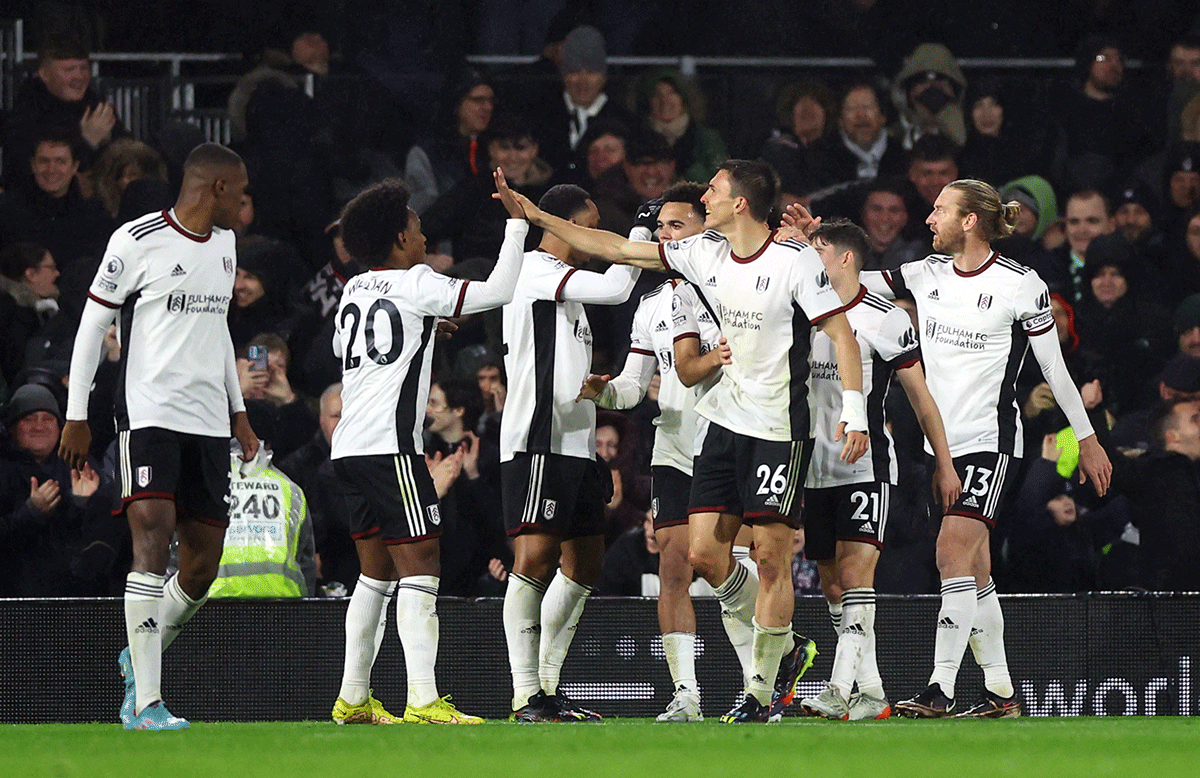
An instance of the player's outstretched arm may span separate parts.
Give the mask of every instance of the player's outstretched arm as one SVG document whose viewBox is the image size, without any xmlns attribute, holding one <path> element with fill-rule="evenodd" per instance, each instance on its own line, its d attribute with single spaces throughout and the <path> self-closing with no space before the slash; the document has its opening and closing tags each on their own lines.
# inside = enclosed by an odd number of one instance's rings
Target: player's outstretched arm
<svg viewBox="0 0 1200 778">
<path fill-rule="evenodd" d="M 732 364 L 732 354 L 726 338 L 721 336 L 718 347 L 704 354 L 700 354 L 700 340 L 698 335 L 691 336 L 678 336 L 674 343 L 674 352 L 677 375 L 684 386 L 691 387 L 701 383 L 717 373 L 725 365 Z"/>
<path fill-rule="evenodd" d="M 920 361 L 895 372 L 906 393 L 923 432 L 933 448 L 935 459 L 935 472 L 932 486 L 935 498 L 939 500 L 944 512 L 960 497 L 962 488 L 961 480 L 956 472 L 948 445 L 943 420 L 935 401 L 928 389 Z"/>
<path fill-rule="evenodd" d="M 502 201 L 509 197 L 520 206 L 525 216 L 531 223 L 552 233 L 579 251 L 613 263 L 631 265 L 645 269 L 662 270 L 663 266 L 659 254 L 658 243 L 630 241 L 616 234 L 601 230 L 586 228 L 544 212 L 523 195 L 510 189 L 499 169 L 495 176 L 497 191 L 493 197 Z"/>
<path fill-rule="evenodd" d="M 68 384 L 67 413 L 60 440 L 59 453 L 61 458 L 74 469 L 82 469 L 86 463 L 91 443 L 91 436 L 87 421 L 88 402 L 90 391 L 99 363 L 104 338 L 116 315 L 116 309 L 103 305 L 92 299 L 88 299 L 83 311 L 73 347 Z"/>
<path fill-rule="evenodd" d="M 1098 496 L 1105 496 L 1111 484 L 1113 467 L 1106 452 L 1099 442 L 1097 436 L 1093 434 L 1079 441 L 1080 452 L 1079 457 L 1080 481 L 1081 485 L 1090 479 Z"/>
<path fill-rule="evenodd" d="M 866 451 L 869 445 L 868 428 L 865 401 L 862 391 L 862 373 L 861 352 L 854 334 L 844 313 L 840 312 L 819 321 L 816 325 L 820 331 L 829 336 L 835 347 L 837 366 L 843 387 L 843 408 L 838 428 L 833 436 L 835 441 L 846 439 L 840 459 L 849 463 L 856 462 Z"/>
</svg>

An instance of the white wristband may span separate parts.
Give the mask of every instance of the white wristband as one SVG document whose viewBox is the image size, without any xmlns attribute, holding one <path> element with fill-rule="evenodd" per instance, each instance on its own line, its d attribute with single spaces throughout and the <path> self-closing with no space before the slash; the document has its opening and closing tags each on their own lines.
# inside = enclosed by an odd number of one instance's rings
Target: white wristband
<svg viewBox="0 0 1200 778">
<path fill-rule="evenodd" d="M 850 390 L 844 390 L 842 394 L 842 411 L 839 421 L 846 424 L 846 432 L 855 431 L 868 432 L 867 415 L 864 396 L 860 391 Z"/>
</svg>

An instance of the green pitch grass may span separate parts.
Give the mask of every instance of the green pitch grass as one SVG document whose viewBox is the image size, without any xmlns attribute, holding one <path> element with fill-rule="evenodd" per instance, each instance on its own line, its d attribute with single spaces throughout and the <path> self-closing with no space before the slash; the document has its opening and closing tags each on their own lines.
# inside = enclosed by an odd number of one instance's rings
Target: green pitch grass
<svg viewBox="0 0 1200 778">
<path fill-rule="evenodd" d="M 790 719 L 779 725 L 725 726 L 714 721 L 688 725 L 660 725 L 644 720 L 613 720 L 597 725 L 520 725 L 490 721 L 482 726 L 336 726 L 327 722 L 230 724 L 193 723 L 191 730 L 168 733 L 125 732 L 117 724 L 0 726 L 0 766 L 5 776 L 161 778 L 241 778 L 347 778 L 354 776 L 510 778 L 537 776 L 544 778 L 782 775 L 890 777 L 903 776 L 1134 777 L 1200 775 L 1200 718 L 1026 718 L 1013 720 L 949 721 L 902 721 L 844 723 Z"/>
</svg>

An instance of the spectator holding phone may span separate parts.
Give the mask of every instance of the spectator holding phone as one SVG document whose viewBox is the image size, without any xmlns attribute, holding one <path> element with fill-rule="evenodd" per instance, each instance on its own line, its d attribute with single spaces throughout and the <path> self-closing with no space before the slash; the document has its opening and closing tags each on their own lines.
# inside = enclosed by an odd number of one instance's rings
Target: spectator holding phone
<svg viewBox="0 0 1200 778">
<path fill-rule="evenodd" d="M 246 404 L 248 417 L 253 427 L 272 449 L 276 458 L 281 459 L 302 446 L 316 434 L 319 427 L 313 401 L 294 390 L 288 377 L 291 355 L 286 342 L 279 336 L 272 333 L 264 333 L 255 336 L 246 347 L 245 356 L 237 359 L 239 381 Z"/>
</svg>

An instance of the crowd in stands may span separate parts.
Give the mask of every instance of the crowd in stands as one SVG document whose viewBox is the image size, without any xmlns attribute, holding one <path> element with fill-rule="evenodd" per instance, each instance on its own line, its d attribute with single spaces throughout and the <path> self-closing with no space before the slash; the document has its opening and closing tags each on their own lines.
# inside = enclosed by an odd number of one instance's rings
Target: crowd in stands
<svg viewBox="0 0 1200 778">
<path fill-rule="evenodd" d="M 316 545 L 318 591 L 339 595 L 359 577 L 353 543 L 338 506 L 323 498 L 332 432 L 340 414 L 340 366 L 331 349 L 337 301 L 347 279 L 364 270 L 340 245 L 337 218 L 342 205 L 368 185 L 390 177 L 404 178 L 428 240 L 428 263 L 442 273 L 486 279 L 503 241 L 506 213 L 493 194 L 491 171 L 499 165 L 513 189 L 536 201 L 554 183 L 578 183 L 593 195 L 603 228 L 627 235 L 638 207 L 680 179 L 705 183 L 725 157 L 760 157 L 776 168 L 784 194 L 780 206 L 800 201 L 821 218 L 848 217 L 865 227 L 872 251 L 866 269 L 890 269 L 933 252 L 925 219 L 942 186 L 958 178 L 980 178 L 1023 206 L 1017 234 L 996 244 L 1001 253 L 1036 270 L 1051 288 L 1062 351 L 1116 463 L 1115 496 L 1101 500 L 1078 484 L 1076 443 L 1033 359 L 1026 361 L 1016 402 L 1024 418 L 1027 453 L 1018 498 L 993 535 L 995 581 L 1003 592 L 1069 592 L 1122 587 L 1200 591 L 1200 183 L 1200 17 L 1171 44 L 1166 62 L 1146 61 L 1138 89 L 1131 88 L 1124 40 L 1103 34 L 1082 37 L 1074 70 L 1044 85 L 1045 102 L 1032 106 L 1015 79 L 963 70 L 953 43 L 921 42 L 891 72 L 797 73 L 777 84 L 770 129 L 753 139 L 709 125 L 700 84 L 673 68 L 650 68 L 610 81 L 605 36 L 572 13 L 549 18 L 538 62 L 488 71 L 421 60 L 421 79 L 389 67 L 340 60 L 321 27 L 297 20 L 284 46 L 264 52 L 228 95 L 234 142 L 251 176 L 238 232 L 238 264 L 229 321 L 251 425 L 274 452 L 274 463 L 305 492 Z M 192 125 L 168 125 L 153 138 L 134 139 L 91 82 L 88 49 L 65 38 L 44 41 L 4 123 L 0 210 L 0 376 L 7 405 L 0 465 L 0 597 L 119 595 L 130 557 L 128 530 L 112 515 L 114 427 L 93 424 L 92 466 L 74 474 L 56 454 L 74 328 L 114 227 L 175 202 L 184 155 L 203 139 Z M 500 518 L 498 437 L 506 386 L 499 312 L 461 319 L 452 338 L 439 341 L 427 425 L 427 461 L 443 496 L 442 595 L 500 596 L 513 557 Z M 641 595 L 656 566 L 647 476 L 657 395 L 654 388 L 636 409 L 599 414 L 596 449 L 613 472 L 614 497 L 607 510 L 609 555 L 598 594 Z M 901 483 L 876 581 L 879 592 L 936 593 L 938 581 L 920 431 L 902 393 L 892 392 Z M 589 311 L 595 337 L 594 373 L 619 373 L 638 297 L 661 281 L 648 272 L 626 305 Z M 89 418 L 103 419 L 121 370 L 119 334 L 113 331 L 97 376 Z M 793 572 L 798 593 L 820 591 L 800 538 Z M 265 369 L 247 359 L 250 346 L 266 347 Z"/>
</svg>

